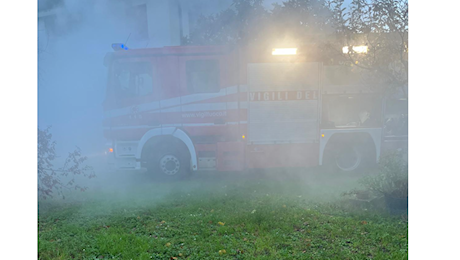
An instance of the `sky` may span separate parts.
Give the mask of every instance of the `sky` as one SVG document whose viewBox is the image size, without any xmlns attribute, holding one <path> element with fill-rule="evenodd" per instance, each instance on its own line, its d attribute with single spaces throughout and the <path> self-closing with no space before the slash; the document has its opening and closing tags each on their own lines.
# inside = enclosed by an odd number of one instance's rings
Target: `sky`
<svg viewBox="0 0 460 260">
<path fill-rule="evenodd" d="M 51 132 L 57 143 L 57 154 L 63 157 L 77 146 L 81 148 L 83 153 L 96 160 L 102 156 L 105 150 L 102 128 L 102 118 L 103 114 L 102 105 L 106 86 L 107 70 L 103 65 L 103 60 L 106 53 L 112 51 L 111 42 L 124 42 L 128 34 L 126 26 L 117 23 L 117 16 L 120 10 L 107 8 L 106 1 L 99 1 L 89 5 L 84 5 L 89 1 L 68 1 L 66 3 L 70 12 L 58 17 L 58 25 L 66 30 L 73 25 L 72 18 L 79 19 L 78 27 L 67 33 L 57 36 L 49 35 L 44 31 L 39 30 L 38 87 L 38 123 L 41 130 L 51 125 Z"/>
</svg>

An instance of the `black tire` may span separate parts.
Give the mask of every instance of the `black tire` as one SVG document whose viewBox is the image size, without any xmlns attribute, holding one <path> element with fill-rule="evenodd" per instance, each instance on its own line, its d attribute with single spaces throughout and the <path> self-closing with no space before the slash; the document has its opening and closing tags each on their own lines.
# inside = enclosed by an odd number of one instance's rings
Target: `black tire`
<svg viewBox="0 0 460 260">
<path fill-rule="evenodd" d="M 345 173 L 368 173 L 368 171 L 373 171 L 376 165 L 376 147 L 373 140 L 370 135 L 362 133 L 358 133 L 356 134 L 348 134 L 334 135 L 329 141 L 324 152 L 323 163 L 324 167 L 328 172 Z"/>
<path fill-rule="evenodd" d="M 363 166 L 364 156 L 363 150 L 358 147 L 348 143 L 336 143 L 333 145 L 329 146 L 325 152 L 324 169 L 329 172 L 346 173 L 350 173 L 359 171 Z"/>
<path fill-rule="evenodd" d="M 363 163 L 363 157 L 364 157 L 362 149 L 358 147 L 351 145 L 344 145 L 339 147 L 334 156 L 334 165 L 336 169 L 342 172 L 356 172 L 362 167 Z"/>
<path fill-rule="evenodd" d="M 150 151 L 146 157 L 146 162 L 147 170 L 148 174 L 156 179 L 169 181 L 174 180 L 178 180 L 187 177 L 190 171 L 190 157 L 186 148 L 179 145 L 167 144 L 159 145 L 152 151 Z"/>
</svg>

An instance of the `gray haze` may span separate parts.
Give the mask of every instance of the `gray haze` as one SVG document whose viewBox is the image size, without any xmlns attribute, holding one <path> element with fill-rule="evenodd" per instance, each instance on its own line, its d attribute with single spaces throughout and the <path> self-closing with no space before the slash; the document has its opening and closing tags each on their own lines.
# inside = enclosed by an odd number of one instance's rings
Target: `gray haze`
<svg viewBox="0 0 460 260">
<path fill-rule="evenodd" d="M 38 110 L 38 121 L 40 129 L 51 125 L 54 139 L 57 143 L 57 154 L 64 157 L 68 152 L 79 146 L 92 162 L 98 162 L 103 155 L 105 141 L 102 134 L 102 105 L 106 89 L 107 70 L 103 65 L 103 58 L 106 53 L 112 51 L 110 43 L 119 42 L 125 42 L 129 36 L 128 44 L 131 48 L 150 47 L 160 47 L 164 45 L 170 45 L 167 40 L 149 35 L 148 39 L 137 36 L 137 24 L 125 13 L 126 1 L 115 1 L 101 0 L 97 1 L 85 0 L 78 1 L 68 0 L 39 0 L 39 6 L 38 47 L 39 51 Z M 222 1 L 196 0 L 194 1 L 180 1 L 181 5 L 188 9 L 189 20 L 196 19 L 200 14 L 207 15 L 216 13 L 226 8 L 231 4 L 231 0 Z M 263 3 L 269 10 L 273 4 L 283 2 L 278 0 L 267 0 Z M 158 31 L 154 35 L 164 35 L 164 31 Z M 160 6 L 164 0 L 150 2 L 157 2 Z M 171 28 L 164 26 L 165 31 Z M 141 1 L 132 1 L 134 4 Z M 185 29 L 184 34 L 189 30 Z"/>
</svg>

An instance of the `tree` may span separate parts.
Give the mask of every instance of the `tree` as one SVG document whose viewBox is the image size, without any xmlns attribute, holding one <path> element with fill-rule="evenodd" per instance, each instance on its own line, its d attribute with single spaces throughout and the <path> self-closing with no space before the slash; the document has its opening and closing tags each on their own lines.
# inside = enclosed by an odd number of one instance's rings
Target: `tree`
<svg viewBox="0 0 460 260">
<path fill-rule="evenodd" d="M 331 33 L 330 26 L 326 25 L 330 12 L 326 6 L 324 0 L 289 0 L 279 4 L 275 4 L 272 11 L 267 11 L 263 5 L 263 0 L 234 0 L 232 5 L 227 9 L 215 15 L 205 16 L 201 16 L 198 20 L 197 24 L 192 29 L 187 44 L 200 45 L 227 44 L 237 44 L 258 43 L 263 44 L 267 42 L 283 41 L 289 41 L 303 42 L 315 40 L 318 34 Z"/>
<path fill-rule="evenodd" d="M 267 17 L 268 13 L 262 5 L 263 0 L 234 0 L 230 8 L 224 10 L 217 14 L 208 16 L 201 16 L 192 30 L 190 36 L 185 42 L 186 44 L 201 45 L 209 45 L 236 44 L 248 40 L 252 41 L 258 38 Z"/>
<path fill-rule="evenodd" d="M 377 87 L 386 92 L 391 92 L 399 88 L 407 99 L 407 94 L 406 90 L 408 82 L 408 0 L 353 0 L 347 10 L 343 5 L 344 0 L 330 0 L 327 4 L 332 13 L 332 23 L 335 30 L 335 37 L 334 41 L 330 41 L 326 44 L 331 52 L 330 58 L 338 60 L 342 64 L 359 68 L 363 83 Z M 361 46 L 364 45 L 368 47 L 367 53 L 364 54 L 353 51 L 353 46 Z M 348 53 L 342 53 L 341 46 L 348 46 Z"/>
<path fill-rule="evenodd" d="M 283 37 L 296 38 L 296 41 L 303 43 L 317 42 L 326 35 L 334 32 L 328 24 L 331 13 L 327 7 L 324 0 L 289 0 L 275 5 L 271 13 L 271 23 L 270 27 L 274 29 L 274 35 Z"/>
<path fill-rule="evenodd" d="M 73 152 L 69 153 L 62 168 L 54 168 L 53 162 L 57 157 L 55 151 L 56 142 L 52 140 L 52 135 L 49 130 L 51 128 L 47 128 L 43 130 L 38 129 L 38 164 L 37 168 L 38 172 L 38 197 L 44 199 L 49 198 L 56 194 L 64 198 L 63 189 L 72 189 L 84 191 L 88 187 L 83 187 L 76 184 L 73 176 L 80 175 L 90 178 L 90 179 L 96 177 L 91 167 L 84 164 L 87 158 L 81 154 L 81 150 L 77 147 Z M 68 176 L 73 177 L 69 180 L 63 180 Z"/>
<path fill-rule="evenodd" d="M 191 31 L 187 44 L 200 45 L 231 44 L 241 44 L 252 43 L 262 47 L 268 44 L 283 46 L 289 45 L 298 46 L 308 45 L 326 65 L 336 65 L 338 80 L 343 82 L 346 77 L 358 79 L 361 84 L 374 87 L 374 90 L 389 94 L 398 89 L 407 97 L 408 53 L 408 7 L 407 0 L 355 0 L 345 9 L 344 0 L 289 0 L 275 5 L 271 12 L 264 9 L 262 0 L 234 0 L 232 6 L 218 14 L 200 18 L 197 25 Z M 352 46 L 365 45 L 369 48 L 367 54 L 361 54 L 353 51 Z M 341 49 L 345 46 L 349 46 L 350 52 L 344 54 Z"/>
</svg>

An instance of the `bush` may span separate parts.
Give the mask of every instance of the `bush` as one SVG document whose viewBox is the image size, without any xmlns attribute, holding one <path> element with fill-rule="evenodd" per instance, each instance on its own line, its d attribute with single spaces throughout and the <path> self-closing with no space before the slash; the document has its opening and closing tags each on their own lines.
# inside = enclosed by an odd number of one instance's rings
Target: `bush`
<svg viewBox="0 0 460 260">
<path fill-rule="evenodd" d="M 408 197 L 408 165 L 407 161 L 405 161 L 400 153 L 394 152 L 381 157 L 379 164 L 379 171 L 377 175 L 373 176 L 368 176 L 362 180 L 362 184 L 370 191 L 378 193 L 382 195 L 388 196 L 396 198 L 404 198 Z"/>
<path fill-rule="evenodd" d="M 381 157 L 379 164 L 379 172 L 375 175 L 364 177 L 359 183 L 363 186 L 359 189 L 356 189 L 343 193 L 343 196 L 349 197 L 351 205 L 360 207 L 365 206 L 366 208 L 370 207 L 378 210 L 386 208 L 393 212 L 407 209 L 408 203 L 408 165 L 400 153 L 394 152 Z"/>
<path fill-rule="evenodd" d="M 87 158 L 81 154 L 81 150 L 77 147 L 73 152 L 69 153 L 62 168 L 54 168 L 53 162 L 57 157 L 55 153 L 55 141 L 52 141 L 52 135 L 49 131 L 49 127 L 44 130 L 38 129 L 38 163 L 37 167 L 38 173 L 38 197 L 44 199 L 49 198 L 56 194 L 65 199 L 63 192 L 64 188 L 84 191 L 86 188 L 76 184 L 74 179 L 72 177 L 69 181 L 63 179 L 69 176 L 81 175 L 85 177 L 91 178 L 95 177 L 92 167 L 84 164 Z"/>
</svg>

